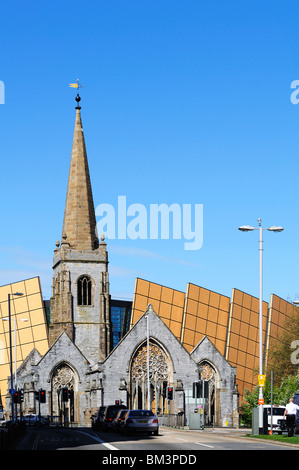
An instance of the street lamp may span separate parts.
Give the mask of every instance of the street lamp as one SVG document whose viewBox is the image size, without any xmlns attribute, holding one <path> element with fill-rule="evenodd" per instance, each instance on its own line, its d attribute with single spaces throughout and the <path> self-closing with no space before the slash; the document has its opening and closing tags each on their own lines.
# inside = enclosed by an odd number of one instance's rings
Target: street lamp
<svg viewBox="0 0 299 470">
<path fill-rule="evenodd" d="M 148 409 L 152 409 L 150 407 L 150 375 L 149 350 L 149 317 L 150 316 L 146 315 L 147 323 L 147 386 L 148 404 Z"/>
<path fill-rule="evenodd" d="M 17 347 L 16 349 L 17 344 L 16 329 L 17 331 L 16 323 L 17 321 L 28 322 L 29 320 L 24 318 L 18 319 L 16 319 L 16 314 L 14 317 L 14 342 L 15 358 L 14 356 L 15 362 L 15 378 L 14 389 L 17 390 Z M 3 321 L 9 321 L 9 319 L 10 318 L 7 317 L 3 318 Z"/>
<path fill-rule="evenodd" d="M 262 289 L 263 285 L 262 283 L 263 279 L 262 277 L 263 271 L 263 230 L 267 230 L 273 232 L 280 232 L 284 230 L 282 227 L 278 226 L 279 227 L 274 226 L 267 228 L 262 228 L 261 223 L 261 218 L 257 219 L 259 227 L 253 227 L 248 225 L 239 227 L 239 230 L 245 232 L 256 230 L 259 230 L 259 288 L 259 378 L 263 379 L 262 378 L 263 373 L 262 334 L 262 299 L 263 293 Z M 259 381 L 259 434 L 263 434 L 263 386 L 261 386 L 261 381 Z"/>
<path fill-rule="evenodd" d="M 12 421 L 14 421 L 14 416 L 13 397 L 14 392 L 13 383 L 13 376 L 12 355 L 12 349 L 11 328 L 11 312 L 10 299 L 11 295 L 14 296 L 22 296 L 23 294 L 24 293 L 17 292 L 16 293 L 8 294 L 8 308 L 9 334 L 10 354 L 10 372 L 11 386 L 10 390 L 11 400 L 11 409 Z"/>
</svg>

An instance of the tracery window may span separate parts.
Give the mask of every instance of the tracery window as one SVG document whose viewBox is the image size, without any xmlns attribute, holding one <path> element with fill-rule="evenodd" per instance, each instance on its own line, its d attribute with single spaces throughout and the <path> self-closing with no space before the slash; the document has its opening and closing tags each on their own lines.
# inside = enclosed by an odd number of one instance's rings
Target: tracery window
<svg viewBox="0 0 299 470">
<path fill-rule="evenodd" d="M 151 383 L 157 383 L 167 381 L 168 377 L 169 369 L 166 356 L 164 352 L 156 345 L 150 342 L 149 345 L 149 358 L 150 380 Z M 133 380 L 138 381 L 143 381 L 147 380 L 147 348 L 144 344 L 138 351 L 133 360 L 131 372 Z"/>
<path fill-rule="evenodd" d="M 68 364 L 64 363 L 60 363 L 53 372 L 51 379 L 51 415 L 53 416 L 60 417 L 64 420 L 70 421 L 74 421 L 76 412 L 75 407 L 75 402 L 76 374 Z M 65 386 L 68 389 L 69 399 L 67 402 L 62 403 L 62 390 Z"/>
<path fill-rule="evenodd" d="M 88 306 L 92 305 L 92 282 L 90 277 L 86 276 L 82 276 L 78 279 L 77 284 L 77 302 L 78 306 Z"/>
<path fill-rule="evenodd" d="M 150 392 L 151 396 L 148 398 L 147 381 L 147 347 L 146 343 L 143 343 L 136 352 L 132 360 L 130 373 L 131 377 L 131 407 L 136 409 L 143 408 L 147 408 L 151 409 L 157 413 L 163 413 L 167 402 L 165 398 L 166 387 L 170 382 L 170 378 L 172 375 L 171 363 L 168 357 L 159 345 L 157 344 L 151 339 L 149 343 L 149 370 Z"/>
<path fill-rule="evenodd" d="M 199 364 L 200 380 L 204 380 L 204 381 L 208 382 L 208 396 L 205 400 L 205 422 L 207 425 L 213 423 L 217 420 L 217 408 L 215 388 L 216 386 L 216 372 L 213 366 L 206 361 L 204 361 Z"/>
</svg>

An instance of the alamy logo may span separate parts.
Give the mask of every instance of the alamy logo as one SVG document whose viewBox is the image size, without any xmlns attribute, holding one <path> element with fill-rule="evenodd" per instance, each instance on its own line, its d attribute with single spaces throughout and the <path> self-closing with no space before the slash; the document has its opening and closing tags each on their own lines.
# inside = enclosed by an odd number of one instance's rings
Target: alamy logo
<svg viewBox="0 0 299 470">
<path fill-rule="evenodd" d="M 184 250 L 199 250 L 203 243 L 203 204 L 183 204 L 181 208 L 180 204 L 174 203 L 169 206 L 165 203 L 157 204 L 150 204 L 149 209 L 141 203 L 135 203 L 127 206 L 126 196 L 118 196 L 117 213 L 113 205 L 106 203 L 98 205 L 95 212 L 96 216 L 101 218 L 97 222 L 97 230 L 99 235 L 103 234 L 109 239 L 149 239 L 153 240 L 162 239 L 166 240 L 173 239 L 184 239 Z"/>
<path fill-rule="evenodd" d="M 299 80 L 293 80 L 291 83 L 291 88 L 296 90 L 291 93 L 290 99 L 293 105 L 294 103 L 295 105 L 299 103 L 299 97 L 298 99 L 299 91 Z"/>
<path fill-rule="evenodd" d="M 5 104 L 5 89 L 4 82 L 0 80 L 0 104 Z"/>
</svg>

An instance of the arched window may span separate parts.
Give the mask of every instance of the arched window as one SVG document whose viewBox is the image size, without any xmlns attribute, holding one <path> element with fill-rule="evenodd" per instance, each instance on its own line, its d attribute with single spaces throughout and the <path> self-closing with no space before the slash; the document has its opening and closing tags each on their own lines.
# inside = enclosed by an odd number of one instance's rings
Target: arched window
<svg viewBox="0 0 299 470">
<path fill-rule="evenodd" d="M 87 276 L 82 276 L 78 279 L 77 284 L 77 304 L 80 306 L 87 306 L 92 305 L 92 283 L 91 279 Z"/>
</svg>

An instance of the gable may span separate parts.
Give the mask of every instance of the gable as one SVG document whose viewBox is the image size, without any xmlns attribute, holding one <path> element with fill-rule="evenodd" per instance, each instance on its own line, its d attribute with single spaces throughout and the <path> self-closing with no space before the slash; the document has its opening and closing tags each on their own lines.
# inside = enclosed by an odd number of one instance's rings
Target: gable
<svg viewBox="0 0 299 470">
<path fill-rule="evenodd" d="M 222 376 L 229 374 L 234 374 L 236 369 L 230 365 L 228 361 L 225 358 L 206 335 L 196 346 L 191 353 L 191 356 L 196 363 L 202 362 L 202 361 L 206 360 L 212 363 L 218 370 Z"/>
<path fill-rule="evenodd" d="M 102 364 L 105 374 L 124 374 L 130 370 L 131 361 L 135 352 L 141 345 L 146 343 L 147 339 L 147 327 L 149 330 L 149 339 L 161 346 L 167 354 L 172 362 L 172 368 L 174 372 L 174 380 L 179 379 L 186 375 L 186 370 L 191 370 L 191 375 L 194 371 L 194 381 L 196 378 L 196 368 L 193 360 L 190 355 L 170 330 L 154 311 L 150 304 L 148 309 L 119 343 Z"/>
<path fill-rule="evenodd" d="M 37 365 L 37 366 L 44 376 L 49 376 L 52 370 L 60 363 L 64 362 L 70 365 L 79 372 L 79 371 L 84 372 L 89 365 L 88 361 L 78 348 L 71 340 L 67 334 L 64 331 L 47 352 L 40 360 Z"/>
</svg>

